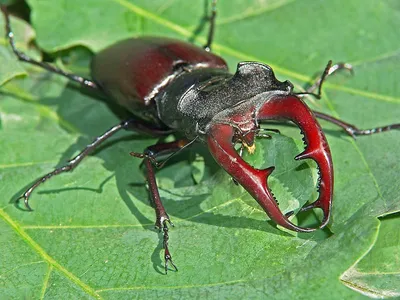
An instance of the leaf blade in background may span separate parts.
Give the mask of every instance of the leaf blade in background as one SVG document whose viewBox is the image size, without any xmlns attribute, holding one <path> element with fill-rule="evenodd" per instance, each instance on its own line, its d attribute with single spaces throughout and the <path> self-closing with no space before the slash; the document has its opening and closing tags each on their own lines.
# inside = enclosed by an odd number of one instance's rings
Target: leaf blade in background
<svg viewBox="0 0 400 300">
<path fill-rule="evenodd" d="M 399 131 L 353 140 L 333 125 L 322 122 L 332 151 L 335 170 L 335 195 L 331 231 L 297 236 L 276 229 L 252 199 L 231 181 L 228 175 L 218 169 L 209 154 L 199 146 L 177 157 L 157 175 L 165 205 L 176 227 L 170 230 L 170 248 L 180 271 L 162 277 L 162 247 L 160 238 L 153 229 L 154 212 L 149 203 L 140 161 L 129 156 L 130 151 L 141 151 L 156 140 L 138 135 L 121 134 L 89 158 L 72 173 L 52 179 L 32 195 L 31 204 L 36 211 L 30 213 L 20 210 L 11 203 L 32 181 L 73 156 L 96 136 L 119 121 L 114 108 L 106 102 L 38 69 L 19 64 L 29 74 L 28 78 L 12 80 L 2 87 L 0 106 L 2 126 L 0 130 L 1 230 L 7 233 L 0 236 L 3 256 L 1 261 L 0 294 L 6 296 L 58 298 L 62 296 L 116 298 L 192 297 L 225 298 L 307 298 L 356 299 L 362 296 L 345 286 L 339 278 L 351 284 L 374 288 L 374 295 L 390 296 L 388 292 L 396 289 L 394 273 L 399 272 L 397 264 L 392 265 L 389 271 L 376 262 L 384 246 L 380 241 L 383 236 L 390 240 L 396 233 L 380 224 L 376 217 L 399 211 Z M 400 102 L 398 81 L 400 77 L 398 48 L 400 19 L 395 1 L 301 1 L 227 1 L 219 0 L 215 50 L 227 60 L 232 71 L 240 60 L 255 60 L 272 64 L 280 80 L 290 79 L 299 89 L 309 82 L 314 75 L 320 73 L 328 60 L 351 62 L 355 65 L 355 77 L 342 73 L 328 79 L 322 101 L 308 102 L 314 109 L 328 113 L 364 128 L 400 121 Z M 56 57 L 54 51 L 63 49 L 63 58 L 80 56 L 75 46 L 85 46 L 95 52 L 118 40 L 131 36 L 156 35 L 175 37 L 201 45 L 205 42 L 207 1 L 132 1 L 122 0 L 52 1 L 29 0 L 38 45 Z M 276 188 L 302 202 L 316 194 L 313 185 L 315 169 L 292 170 L 284 164 L 292 159 L 300 138 L 297 127 L 280 126 L 283 136 L 257 143 L 261 155 L 252 158 L 255 163 L 282 166 L 282 172 L 275 171 Z M 33 247 L 4 220 L 11 220 L 40 247 L 40 251 Z M 192 162 L 198 153 L 204 163 L 194 180 Z M 379 268 L 380 276 L 366 276 L 373 268 Z M 356 277 L 349 268 L 354 268 L 364 275 Z M 17 43 L 26 45 L 27 41 L 16 35 Z M 2 42 L 2 51 L 10 51 Z M 7 64 L 8 71 L 15 68 Z"/>
</svg>

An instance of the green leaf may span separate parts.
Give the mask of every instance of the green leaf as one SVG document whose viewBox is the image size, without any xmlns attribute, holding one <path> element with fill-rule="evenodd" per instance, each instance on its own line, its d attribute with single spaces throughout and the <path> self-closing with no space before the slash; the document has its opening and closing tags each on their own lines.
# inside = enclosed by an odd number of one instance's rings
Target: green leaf
<svg viewBox="0 0 400 300">
<path fill-rule="evenodd" d="M 390 297 L 400 297 L 399 281 L 400 275 L 400 262 L 399 258 L 400 252 L 400 237 L 398 231 L 400 220 L 397 215 L 390 218 L 386 218 L 382 220 L 379 236 L 374 246 L 368 254 L 360 260 L 357 264 L 353 266 L 344 273 L 341 278 L 343 282 L 351 288 L 375 298 Z"/>
<path fill-rule="evenodd" d="M 383 297 L 398 296 L 399 215 L 400 205 L 400 131 L 392 131 L 354 140 L 332 124 L 322 121 L 332 153 L 335 172 L 334 208 L 329 229 L 311 234 L 298 234 L 278 230 L 253 199 L 216 165 L 209 153 L 199 144 L 173 158 L 157 175 L 161 196 L 175 227 L 170 229 L 170 251 L 180 271 L 163 275 L 162 236 L 154 230 L 155 217 L 144 182 L 145 175 L 139 161 L 128 154 L 132 151 L 140 152 L 157 140 L 133 133 L 121 133 L 83 162 L 73 173 L 56 176 L 35 191 L 30 200 L 34 212 L 27 212 L 21 203 L 15 205 L 15 201 L 34 180 L 66 162 L 106 129 L 119 122 L 119 110 L 108 102 L 82 90 L 58 76 L 15 61 L 5 38 L 0 41 L 0 121 L 0 252 L 0 299 L 55 298 L 153 299 L 161 297 L 166 298 L 291 299 L 356 299 L 364 296 Z M 233 72 L 238 61 L 260 61 L 272 65 L 280 80 L 290 79 L 298 89 L 312 83 L 312 78 L 321 72 L 329 59 L 354 64 L 355 76 L 341 72 L 329 78 L 321 101 L 307 100 L 312 108 L 340 118 L 361 128 L 380 126 L 400 121 L 400 57 L 399 46 L 400 8 L 396 0 L 341 0 L 319 1 L 307 0 L 245 1 L 219 1 L 214 51 L 225 58 Z M 37 36 L 36 43 L 58 61 L 62 60 L 66 67 L 80 74 L 88 74 L 90 51 L 96 52 L 118 40 L 134 36 L 150 35 L 174 37 L 201 45 L 205 43 L 208 28 L 204 21 L 208 11 L 207 1 L 78 0 L 29 0 L 31 19 Z M 298 207 L 317 196 L 315 185 L 317 174 L 314 163 L 296 162 L 292 159 L 303 147 L 299 131 L 296 127 L 281 125 L 281 135 L 271 134 L 272 139 L 258 140 L 255 155 L 245 154 L 245 159 L 257 167 L 277 166 L 268 182 L 285 212 Z M 37 58 L 39 53 L 27 45 L 35 35 L 23 22 L 12 19 L 18 48 Z M 298 222 L 315 222 L 316 214 L 299 217 Z M 380 221 L 377 217 L 392 215 Z"/>
</svg>

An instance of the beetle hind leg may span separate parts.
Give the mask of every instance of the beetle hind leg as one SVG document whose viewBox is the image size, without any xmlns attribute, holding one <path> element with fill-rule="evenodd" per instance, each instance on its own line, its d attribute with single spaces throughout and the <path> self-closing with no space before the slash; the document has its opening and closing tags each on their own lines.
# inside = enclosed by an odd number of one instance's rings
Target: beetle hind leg
<svg viewBox="0 0 400 300">
<path fill-rule="evenodd" d="M 11 47 L 13 52 L 18 59 L 19 60 L 30 64 L 35 65 L 50 72 L 58 74 L 63 76 L 67 78 L 72 81 L 76 82 L 83 86 L 94 89 L 98 90 L 99 86 L 95 82 L 91 80 L 72 73 L 67 72 L 48 63 L 38 61 L 30 57 L 16 48 L 16 44 L 14 39 L 14 35 L 12 31 L 11 26 L 9 15 L 6 6 L 1 5 L 1 10 L 5 18 L 6 37 Z"/>
</svg>

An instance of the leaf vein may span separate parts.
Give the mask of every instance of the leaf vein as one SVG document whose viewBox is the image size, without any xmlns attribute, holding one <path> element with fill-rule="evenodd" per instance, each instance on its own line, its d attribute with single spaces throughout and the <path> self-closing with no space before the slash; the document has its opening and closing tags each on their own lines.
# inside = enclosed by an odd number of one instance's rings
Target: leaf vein
<svg viewBox="0 0 400 300">
<path fill-rule="evenodd" d="M 44 279 L 43 286 L 42 286 L 40 299 L 44 299 L 46 291 L 48 286 L 51 273 L 53 269 L 53 267 L 54 266 L 50 265 L 49 266 Z"/>
<path fill-rule="evenodd" d="M 85 292 L 90 295 L 98 299 L 101 299 L 100 295 L 93 289 L 82 281 L 72 273 L 65 268 L 61 265 L 53 258 L 37 243 L 24 231 L 20 225 L 16 222 L 4 211 L 0 209 L 0 216 L 21 238 L 23 240 L 34 250 L 48 263 L 53 267 L 62 273 L 70 280 L 81 288 Z"/>
</svg>

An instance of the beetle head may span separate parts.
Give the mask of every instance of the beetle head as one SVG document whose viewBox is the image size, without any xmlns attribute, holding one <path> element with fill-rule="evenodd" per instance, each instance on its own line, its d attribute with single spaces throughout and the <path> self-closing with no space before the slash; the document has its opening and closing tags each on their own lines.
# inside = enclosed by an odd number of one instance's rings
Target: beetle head
<svg viewBox="0 0 400 300">
<path fill-rule="evenodd" d="M 292 84 L 288 81 L 280 82 L 276 79 L 272 71 L 268 66 L 257 63 L 240 63 L 235 75 L 227 83 L 228 90 L 220 89 L 216 91 L 222 99 L 231 99 L 236 96 L 232 105 L 214 115 L 212 119 L 207 124 L 205 132 L 207 143 L 211 153 L 219 164 L 254 197 L 273 221 L 286 228 L 300 232 L 310 232 L 316 229 L 300 227 L 292 223 L 288 218 L 292 213 L 285 215 L 281 212 L 267 184 L 267 179 L 275 167 L 260 170 L 251 166 L 243 160 L 234 148 L 234 143 L 238 141 L 249 148 L 253 145 L 256 131 L 259 127 L 259 122 L 266 120 L 288 120 L 293 122 L 301 129 L 306 145 L 304 152 L 294 158 L 298 160 L 309 158 L 313 159 L 318 165 L 320 176 L 318 184 L 319 196 L 315 202 L 301 209 L 306 210 L 314 208 L 319 208 L 323 210 L 324 216 L 319 228 L 326 226 L 329 221 L 333 187 L 333 171 L 330 151 L 325 137 L 319 125 L 311 111 L 302 100 L 292 93 Z"/>
</svg>

